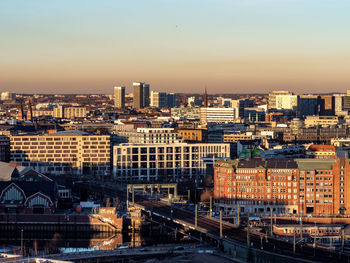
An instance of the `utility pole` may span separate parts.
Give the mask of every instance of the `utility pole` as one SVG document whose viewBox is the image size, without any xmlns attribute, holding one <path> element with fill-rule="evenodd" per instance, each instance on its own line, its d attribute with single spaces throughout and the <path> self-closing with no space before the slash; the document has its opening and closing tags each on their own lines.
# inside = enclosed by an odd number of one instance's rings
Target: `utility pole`
<svg viewBox="0 0 350 263">
<path fill-rule="evenodd" d="M 220 208 L 220 237 L 221 239 L 223 235 L 222 232 L 222 211 Z"/>
<path fill-rule="evenodd" d="M 240 213 L 239 208 L 240 210 L 239 206 L 239 203 L 237 203 L 237 225 L 240 226 Z"/>
<path fill-rule="evenodd" d="M 134 187 L 132 185 L 132 202 L 134 205 Z"/>
<path fill-rule="evenodd" d="M 344 253 L 344 229 L 342 229 L 341 233 L 342 237 L 341 235 L 342 249 L 342 253 Z"/>
<path fill-rule="evenodd" d="M 272 238 L 273 234 L 273 226 L 272 211 L 272 207 L 270 207 L 270 235 Z"/>
<path fill-rule="evenodd" d="M 188 190 L 188 201 L 190 201 L 190 190 Z"/>
<path fill-rule="evenodd" d="M 250 235 L 249 237 L 250 232 L 249 234 L 250 226 L 249 218 L 250 216 L 248 211 L 247 226 L 247 246 L 249 249 L 250 245 Z"/>
<path fill-rule="evenodd" d="M 303 240 L 303 215 L 301 212 L 301 218 L 300 222 L 301 226 L 301 235 L 300 233 L 301 243 Z"/>
<path fill-rule="evenodd" d="M 197 228 L 197 203 L 195 206 L 195 228 Z"/>
<path fill-rule="evenodd" d="M 293 252 L 295 255 L 296 249 L 296 240 L 295 227 L 293 229 Z"/>
<path fill-rule="evenodd" d="M 210 196 L 210 217 L 212 217 L 212 196 Z"/>
<path fill-rule="evenodd" d="M 173 221 L 173 206 L 172 202 L 170 207 L 171 211 L 171 218 Z"/>
</svg>

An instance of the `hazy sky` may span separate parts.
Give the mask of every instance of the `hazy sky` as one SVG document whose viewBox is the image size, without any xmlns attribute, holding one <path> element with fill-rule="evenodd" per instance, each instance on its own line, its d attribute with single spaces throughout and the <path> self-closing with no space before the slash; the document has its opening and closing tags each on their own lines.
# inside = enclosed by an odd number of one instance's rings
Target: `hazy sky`
<svg viewBox="0 0 350 263">
<path fill-rule="evenodd" d="M 202 92 L 206 85 L 208 93 L 225 92 L 230 93 L 267 92 L 276 89 L 290 90 L 298 92 L 319 92 L 344 91 L 350 87 L 350 0 L 344 0 L 138 0 L 4 0 L 0 0 L 0 91 L 60 93 L 112 93 L 112 86 L 124 85 L 131 91 L 132 81 L 144 81 L 150 83 L 153 90 L 177 92 Z"/>
</svg>

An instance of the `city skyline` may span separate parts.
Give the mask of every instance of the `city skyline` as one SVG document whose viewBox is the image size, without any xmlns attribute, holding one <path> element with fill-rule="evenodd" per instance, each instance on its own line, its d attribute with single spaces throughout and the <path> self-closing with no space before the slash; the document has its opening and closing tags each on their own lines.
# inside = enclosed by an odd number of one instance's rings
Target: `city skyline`
<svg viewBox="0 0 350 263">
<path fill-rule="evenodd" d="M 273 0 L 251 1 L 134 1 L 130 2 L 114 1 L 73 1 L 48 2 L 44 1 L 1 1 L 0 6 L 0 32 L 4 36 L 0 45 L 3 54 L 0 63 L 0 91 L 9 91 L 21 93 L 112 93 L 113 86 L 127 86 L 126 92 L 131 93 L 132 82 L 140 80 L 152 84 L 152 90 L 171 92 L 185 92 L 202 93 L 206 86 L 209 93 L 249 93 L 266 93 L 273 90 L 288 90 L 298 93 L 329 92 L 345 92 L 350 85 L 347 75 L 350 66 L 349 37 L 346 33 L 350 20 L 347 15 L 350 5 L 348 1 L 309 1 L 295 0 L 281 1 Z"/>
</svg>

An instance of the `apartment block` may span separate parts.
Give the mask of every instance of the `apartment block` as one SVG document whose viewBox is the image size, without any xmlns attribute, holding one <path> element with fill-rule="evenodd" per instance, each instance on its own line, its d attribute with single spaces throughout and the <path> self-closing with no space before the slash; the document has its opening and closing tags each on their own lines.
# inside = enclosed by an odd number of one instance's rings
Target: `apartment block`
<svg viewBox="0 0 350 263">
<path fill-rule="evenodd" d="M 194 144 L 178 143 L 176 144 L 122 144 L 113 147 L 113 172 L 115 179 L 123 181 L 176 181 L 180 181 L 203 176 L 206 172 L 208 165 L 212 165 L 214 159 L 219 159 L 230 158 L 230 144 L 206 144 L 200 143 Z"/>
<path fill-rule="evenodd" d="M 78 175 L 88 174 L 99 175 L 110 175 L 110 136 L 98 135 L 92 135 L 82 132 L 60 132 L 51 134 L 39 135 L 19 135 L 10 137 L 11 149 L 11 160 L 16 162 L 23 166 L 32 168 L 39 172 L 57 175 L 73 174 Z"/>
<path fill-rule="evenodd" d="M 63 109 L 64 111 L 64 118 L 68 119 L 81 118 L 85 118 L 87 114 L 87 111 L 85 107 L 68 107 Z"/>
</svg>

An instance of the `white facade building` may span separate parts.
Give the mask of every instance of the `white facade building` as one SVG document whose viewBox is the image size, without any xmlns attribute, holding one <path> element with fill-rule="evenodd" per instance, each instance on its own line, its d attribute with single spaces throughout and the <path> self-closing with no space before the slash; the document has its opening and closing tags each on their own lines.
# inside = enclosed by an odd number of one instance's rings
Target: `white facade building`
<svg viewBox="0 0 350 263">
<path fill-rule="evenodd" d="M 204 108 L 200 108 L 200 121 L 203 123 L 207 123 L 212 122 L 219 123 L 234 122 L 235 120 L 235 108 L 220 108 L 202 107 Z"/>
<path fill-rule="evenodd" d="M 212 163 L 214 158 L 219 159 L 230 158 L 230 144 L 220 144 L 200 143 L 196 144 L 179 143 L 175 144 L 124 144 L 113 146 L 113 174 L 115 179 L 122 181 L 156 181 L 160 180 L 167 181 L 180 181 L 186 179 L 197 178 L 206 174 L 207 165 Z"/>
</svg>

